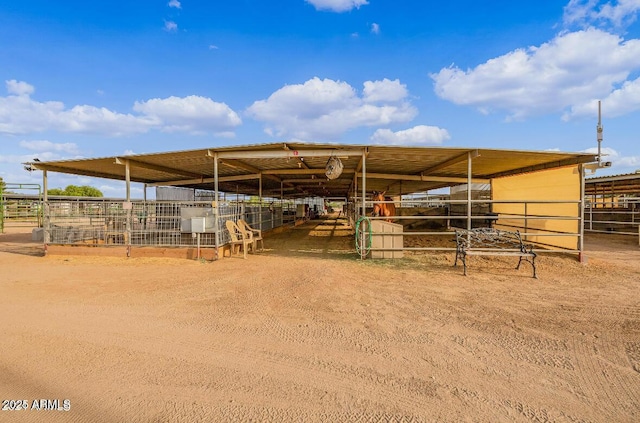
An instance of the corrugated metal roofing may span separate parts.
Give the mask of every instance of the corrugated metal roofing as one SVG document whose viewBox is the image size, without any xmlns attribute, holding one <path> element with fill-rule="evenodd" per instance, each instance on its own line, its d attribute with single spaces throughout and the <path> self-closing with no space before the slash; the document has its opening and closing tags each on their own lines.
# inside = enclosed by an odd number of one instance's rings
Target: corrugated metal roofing
<svg viewBox="0 0 640 423">
<path fill-rule="evenodd" d="M 411 147 L 292 143 L 274 143 L 123 156 L 29 163 L 34 169 L 119 180 L 125 180 L 125 163 L 129 161 L 130 181 L 156 186 L 168 185 L 214 190 L 214 155 L 219 154 L 218 171 L 220 191 L 257 196 L 260 185 L 258 175 L 262 174 L 262 191 L 264 196 L 279 196 L 281 192 L 287 197 L 302 196 L 346 197 L 356 175 L 366 169 L 366 190 L 387 191 L 388 195 L 408 194 L 465 183 L 468 171 L 467 156 L 472 155 L 471 175 L 475 182 L 484 182 L 488 179 L 538 170 L 592 162 L 597 158 L 594 154 L 486 149 L 428 147 Z M 339 157 L 345 167 L 342 175 L 334 180 L 328 180 L 324 173 L 329 154 Z M 365 152 L 365 161 L 361 152 Z"/>
</svg>

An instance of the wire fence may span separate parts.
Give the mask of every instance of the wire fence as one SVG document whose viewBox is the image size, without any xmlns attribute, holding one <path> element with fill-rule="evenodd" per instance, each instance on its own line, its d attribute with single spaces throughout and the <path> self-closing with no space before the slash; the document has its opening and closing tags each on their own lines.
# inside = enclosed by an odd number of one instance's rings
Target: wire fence
<svg viewBox="0 0 640 423">
<path fill-rule="evenodd" d="M 267 231 L 292 222 L 295 217 L 290 204 L 253 204 L 241 202 L 232 202 L 220 203 L 216 210 L 210 201 L 135 201 L 127 202 L 122 200 L 76 199 L 74 200 L 50 200 L 44 202 L 44 235 L 46 244 L 57 245 L 84 244 L 99 246 L 146 246 L 169 247 L 190 247 L 194 246 L 209 247 L 221 246 L 229 242 L 230 238 L 225 226 L 225 221 L 243 219 L 251 226 Z"/>
</svg>

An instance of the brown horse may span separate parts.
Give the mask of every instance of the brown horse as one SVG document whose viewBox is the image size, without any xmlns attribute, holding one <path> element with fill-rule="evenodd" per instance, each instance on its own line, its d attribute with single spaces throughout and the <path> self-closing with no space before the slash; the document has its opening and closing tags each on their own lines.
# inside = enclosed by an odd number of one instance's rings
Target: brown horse
<svg viewBox="0 0 640 423">
<path fill-rule="evenodd" d="M 387 217 L 389 218 L 384 220 L 391 222 L 394 220 L 388 217 L 396 216 L 396 208 L 394 203 L 375 203 L 373 209 L 372 216 L 380 216 Z M 386 191 L 380 192 L 374 191 L 372 199 L 374 202 L 379 201 L 392 201 L 391 197 L 385 197 Z"/>
</svg>

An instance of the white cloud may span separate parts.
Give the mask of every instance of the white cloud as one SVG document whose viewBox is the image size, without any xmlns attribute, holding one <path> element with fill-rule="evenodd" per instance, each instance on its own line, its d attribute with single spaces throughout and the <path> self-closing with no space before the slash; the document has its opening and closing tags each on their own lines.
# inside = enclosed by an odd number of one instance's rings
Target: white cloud
<svg viewBox="0 0 640 423">
<path fill-rule="evenodd" d="M 181 5 L 180 1 L 176 0 L 170 0 L 168 4 L 168 7 L 173 8 L 181 9 Z"/>
<path fill-rule="evenodd" d="M 152 99 L 145 102 L 135 102 L 134 110 L 140 112 L 153 119 L 162 122 L 162 130 L 169 132 L 183 131 L 188 132 L 201 132 L 205 130 L 221 131 L 226 129 L 230 129 L 242 123 L 238 115 L 224 103 L 218 103 L 208 98 L 193 95 L 182 98 L 172 96 L 164 99 Z"/>
<path fill-rule="evenodd" d="M 247 110 L 248 114 L 257 120 L 267 122 L 266 134 L 280 136 L 288 135 L 309 140 L 316 137 L 333 138 L 351 129 L 359 127 L 369 127 L 409 121 L 415 117 L 417 111 L 410 103 L 404 100 L 406 96 L 406 88 L 397 81 L 369 81 L 365 83 L 365 94 L 360 98 L 355 90 L 347 83 L 314 77 L 303 84 L 288 85 L 276 91 L 267 99 L 254 102 Z M 371 104 L 374 100 L 382 104 Z"/>
<path fill-rule="evenodd" d="M 602 147 L 601 150 L 602 155 L 610 158 L 613 157 L 618 157 L 619 155 L 617 151 L 609 147 Z M 598 148 L 596 147 L 591 147 L 581 151 L 582 153 L 593 154 L 597 154 L 598 152 Z"/>
<path fill-rule="evenodd" d="M 612 161 L 612 169 L 618 172 L 631 172 L 636 170 L 640 164 L 640 156 L 628 156 L 622 155 L 614 149 L 609 147 L 601 147 L 602 161 Z M 592 154 L 597 154 L 597 146 L 583 150 L 582 152 Z"/>
<path fill-rule="evenodd" d="M 209 44 L 209 49 L 211 50 L 215 50 L 219 49 L 219 47 L 215 45 L 211 44 L 210 46 Z"/>
<path fill-rule="evenodd" d="M 570 0 L 568 4 L 564 8 L 563 20 L 566 27 L 574 24 L 583 25 L 588 20 L 589 20 L 597 0 Z"/>
<path fill-rule="evenodd" d="M 402 145 L 441 145 L 446 140 L 450 139 L 450 135 L 446 129 L 433 126 L 419 125 L 412 128 L 395 132 L 388 129 L 378 129 L 370 139 L 377 144 Z"/>
<path fill-rule="evenodd" d="M 614 2 L 607 2 L 603 4 L 597 0 L 570 0 L 564 9 L 563 21 L 566 26 L 576 25 L 585 28 L 593 25 L 597 25 L 603 27 L 612 27 L 612 29 L 622 29 L 636 21 L 638 13 L 640 10 L 640 1 L 636 0 L 618 0 Z"/>
<path fill-rule="evenodd" d="M 327 10 L 339 13 L 349 11 L 355 8 L 358 9 L 360 6 L 369 4 L 367 0 L 305 0 L 314 6 L 318 10 Z"/>
<path fill-rule="evenodd" d="M 0 134 L 27 134 L 48 131 L 54 131 L 66 133 L 90 133 L 108 136 L 117 136 L 143 133 L 156 129 L 167 131 L 183 131 L 195 133 L 210 132 L 214 133 L 221 132 L 227 137 L 231 129 L 241 124 L 241 120 L 236 113 L 225 104 L 216 102 L 206 97 L 192 96 L 182 98 L 172 97 L 134 103 L 134 109 L 139 115 L 125 114 L 89 105 L 78 105 L 69 109 L 60 101 L 39 102 L 31 98 L 27 92 L 33 92 L 33 87 L 25 83 L 11 83 L 12 92 L 25 92 L 26 94 L 0 97 Z M 21 90 L 14 87 L 23 87 Z"/>
<path fill-rule="evenodd" d="M 607 96 L 601 99 L 603 110 L 606 110 L 607 117 L 615 117 L 627 114 L 635 111 L 640 110 L 640 78 L 631 81 L 627 81 L 618 89 L 614 90 Z M 583 103 L 572 106 L 569 112 L 563 115 L 563 120 L 568 120 L 574 117 L 588 116 L 591 117 L 597 116 L 598 105 L 598 99 L 592 99 Z"/>
<path fill-rule="evenodd" d="M 108 133 L 115 135 L 126 133 L 136 133 L 145 132 L 153 126 L 154 122 L 145 117 L 137 117 L 113 112 L 107 109 L 84 105 L 76 106 L 70 109 L 66 109 L 63 103 L 55 101 L 39 102 L 31 99 L 28 94 L 14 96 L 0 97 L 0 133 L 15 134 L 23 134 L 41 132 L 47 130 L 53 130 L 63 132 Z"/>
<path fill-rule="evenodd" d="M 78 146 L 74 143 L 54 143 L 50 141 L 46 140 L 38 140 L 28 141 L 24 140 L 19 142 L 20 147 L 37 152 L 45 152 L 49 151 L 64 152 L 70 154 L 79 154 L 80 152 Z"/>
<path fill-rule="evenodd" d="M 375 23 L 374 22 L 371 26 L 371 33 L 375 34 L 379 34 L 380 32 L 380 28 L 379 24 Z"/>
<path fill-rule="evenodd" d="M 178 26 L 175 22 L 171 21 L 165 21 L 164 26 L 165 31 L 170 32 L 176 32 L 178 28 Z"/>
<path fill-rule="evenodd" d="M 513 119 L 530 115 L 561 111 L 573 106 L 584 104 L 594 98 L 605 98 L 619 85 L 624 83 L 629 74 L 640 69 L 640 40 L 634 39 L 625 41 L 618 36 L 599 30 L 591 28 L 583 31 L 561 34 L 549 42 L 537 47 L 516 50 L 486 62 L 466 71 L 454 66 L 443 69 L 431 76 L 437 96 L 457 104 L 475 106 L 480 110 L 487 113 L 497 110 L 505 110 Z"/>
<path fill-rule="evenodd" d="M 386 78 L 381 81 L 368 81 L 364 82 L 363 99 L 366 102 L 393 102 L 400 101 L 408 96 L 408 92 L 405 85 L 400 83 L 398 79 L 392 81 Z"/>
<path fill-rule="evenodd" d="M 9 80 L 5 81 L 7 90 L 10 94 L 21 96 L 28 96 L 32 94 L 35 90 L 33 86 L 23 81 Z"/>
<path fill-rule="evenodd" d="M 19 165 L 23 163 L 29 162 L 33 161 L 35 155 L 41 161 L 49 161 L 62 160 L 70 157 L 67 155 L 62 155 L 56 152 L 48 152 L 40 152 L 36 154 L 32 153 L 27 155 L 0 155 L 0 163 L 5 163 Z"/>
</svg>

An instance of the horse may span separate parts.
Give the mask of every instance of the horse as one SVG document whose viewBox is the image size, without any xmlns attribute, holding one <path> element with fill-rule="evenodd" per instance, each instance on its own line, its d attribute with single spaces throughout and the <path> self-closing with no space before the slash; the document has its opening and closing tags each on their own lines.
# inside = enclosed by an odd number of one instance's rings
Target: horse
<svg viewBox="0 0 640 423">
<path fill-rule="evenodd" d="M 394 220 L 388 217 L 396 216 L 396 208 L 394 203 L 375 203 L 373 208 L 372 217 L 383 216 L 389 219 L 384 219 L 388 222 L 392 222 Z M 375 191 L 373 193 L 372 201 L 392 201 L 391 197 L 385 197 L 386 191 L 381 192 Z"/>
</svg>

